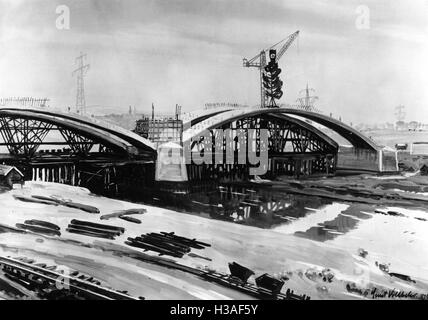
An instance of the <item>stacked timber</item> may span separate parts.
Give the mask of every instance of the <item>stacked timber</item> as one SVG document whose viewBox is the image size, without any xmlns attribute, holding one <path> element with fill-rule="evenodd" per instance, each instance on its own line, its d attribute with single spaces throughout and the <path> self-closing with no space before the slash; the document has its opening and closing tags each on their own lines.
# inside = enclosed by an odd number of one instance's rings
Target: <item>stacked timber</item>
<svg viewBox="0 0 428 320">
<path fill-rule="evenodd" d="M 124 216 L 119 216 L 120 219 L 130 222 L 138 224 L 141 224 L 141 220 L 140 220 L 136 218 L 123 215 Z"/>
<path fill-rule="evenodd" d="M 76 209 L 84 211 L 90 213 L 96 213 L 96 214 L 100 213 L 99 209 L 93 206 L 85 204 L 69 201 L 58 199 L 54 197 L 50 197 L 38 195 L 33 195 L 30 197 L 19 195 L 14 195 L 14 198 L 21 201 L 26 202 L 38 203 L 42 204 L 58 206 L 58 205 L 62 205 L 67 207 Z"/>
<path fill-rule="evenodd" d="M 131 217 L 127 217 L 130 215 L 143 214 L 147 212 L 148 211 L 144 208 L 140 208 L 136 209 L 129 209 L 116 211 L 110 214 L 105 214 L 100 217 L 101 220 L 107 220 L 111 218 L 119 218 L 136 223 L 140 223 L 142 222 L 132 221 L 133 220 L 139 220 L 137 219 L 128 219 Z"/>
<path fill-rule="evenodd" d="M 31 219 L 33 220 L 28 220 L 24 221 L 24 224 L 21 223 L 17 223 L 16 226 L 17 228 L 30 231 L 33 232 L 51 236 L 59 236 L 61 235 L 60 231 L 60 227 L 55 224 L 46 221 Z"/>
<path fill-rule="evenodd" d="M 52 200 L 44 200 L 32 197 L 29 197 L 21 195 L 13 195 L 14 199 L 25 202 L 38 203 L 40 204 L 53 205 L 57 206 L 58 204 L 58 203 Z"/>
<path fill-rule="evenodd" d="M 61 202 L 61 204 L 67 207 L 76 209 L 84 211 L 89 213 L 93 213 L 97 214 L 101 211 L 97 208 L 96 207 L 85 204 L 73 202 L 71 201 L 65 201 Z"/>
<path fill-rule="evenodd" d="M 169 233 L 163 232 L 160 233 L 154 233 L 142 234 L 141 236 L 133 238 L 129 237 L 125 243 L 125 244 L 142 249 L 145 251 L 153 251 L 159 253 L 159 255 L 167 255 L 180 258 L 186 254 L 190 253 L 191 249 L 203 249 L 212 245 L 197 240 L 175 235 L 174 232 Z"/>
<path fill-rule="evenodd" d="M 125 232 L 125 228 L 114 226 L 108 225 L 73 219 L 66 230 L 68 232 L 82 235 L 101 238 L 114 240 L 116 236 L 119 236 Z"/>
</svg>

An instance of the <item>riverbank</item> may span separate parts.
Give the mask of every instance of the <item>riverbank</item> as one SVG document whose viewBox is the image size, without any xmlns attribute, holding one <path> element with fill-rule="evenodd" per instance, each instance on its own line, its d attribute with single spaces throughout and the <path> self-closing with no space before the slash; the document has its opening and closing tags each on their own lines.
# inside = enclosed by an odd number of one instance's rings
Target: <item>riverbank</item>
<svg viewBox="0 0 428 320">
<path fill-rule="evenodd" d="M 428 292 L 428 238 L 427 234 L 428 222 L 414 219 L 418 217 L 428 217 L 425 210 L 414 208 L 383 206 L 385 212 L 393 210 L 404 213 L 402 217 L 374 213 L 378 205 L 341 202 L 336 202 L 315 210 L 310 214 L 273 229 L 264 229 L 182 213 L 164 209 L 105 198 L 91 194 L 85 189 L 50 183 L 29 182 L 23 189 L 17 189 L 0 194 L 2 224 L 11 227 L 28 219 L 38 219 L 57 224 L 61 229 L 61 237 L 44 236 L 34 233 L 19 234 L 5 228 L 0 235 L 0 255 L 25 256 L 63 265 L 86 272 L 119 290 L 125 290 L 135 296 L 143 296 L 147 299 L 241 299 L 251 298 L 244 294 L 203 280 L 192 274 L 135 258 L 140 255 L 165 260 L 195 269 L 208 269 L 228 273 L 227 263 L 235 261 L 252 269 L 257 275 L 268 273 L 287 279 L 283 290 L 289 288 L 300 294 L 307 294 L 313 299 L 357 299 L 370 298 L 349 289 L 351 285 L 370 290 L 374 288 L 417 292 L 422 294 Z M 162 257 L 151 251 L 144 251 L 124 245 L 126 237 L 135 237 L 145 233 L 162 231 L 173 232 L 179 235 L 210 243 L 211 247 L 195 252 L 200 256 L 210 259 L 186 255 L 182 258 Z M 66 232 L 66 227 L 72 219 L 77 219 L 120 226 L 126 229 L 125 233 L 114 240 L 99 239 Z M 26 202 L 15 199 L 16 195 L 25 196 L 37 195 L 49 197 L 53 196 L 95 206 L 100 210 L 100 214 L 92 214 L 73 208 Z M 101 215 L 132 208 L 145 208 L 147 213 L 137 216 L 143 223 L 137 224 L 116 218 L 105 221 L 100 220 Z M 330 227 L 328 222 L 333 221 L 340 216 L 346 216 L 358 226 L 345 233 Z M 390 272 L 409 275 L 416 283 L 393 277 L 379 269 L 379 264 L 389 264 Z M 336 234 L 334 238 L 315 241 L 304 235 L 309 232 Z M 325 281 L 319 275 L 324 271 L 334 275 L 332 282 Z M 361 248 L 369 252 L 365 258 L 357 254 Z"/>
</svg>

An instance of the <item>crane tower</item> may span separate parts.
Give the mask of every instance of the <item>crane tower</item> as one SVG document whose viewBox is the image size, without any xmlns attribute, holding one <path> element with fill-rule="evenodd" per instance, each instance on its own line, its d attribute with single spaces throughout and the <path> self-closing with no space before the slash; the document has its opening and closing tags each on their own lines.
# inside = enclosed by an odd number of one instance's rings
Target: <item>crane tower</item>
<svg viewBox="0 0 428 320">
<path fill-rule="evenodd" d="M 291 45 L 296 38 L 299 34 L 299 31 L 297 31 L 292 34 L 286 38 L 280 41 L 269 48 L 263 50 L 256 56 L 249 60 L 245 58 L 243 60 L 243 67 L 254 67 L 259 69 L 260 73 L 260 86 L 261 104 L 261 108 L 265 108 L 268 104 L 268 98 L 265 86 L 263 84 L 264 80 L 262 80 L 266 77 L 265 70 L 267 65 L 266 58 L 266 53 L 279 47 L 279 50 L 276 50 L 276 62 L 278 62 L 283 55 Z"/>
</svg>

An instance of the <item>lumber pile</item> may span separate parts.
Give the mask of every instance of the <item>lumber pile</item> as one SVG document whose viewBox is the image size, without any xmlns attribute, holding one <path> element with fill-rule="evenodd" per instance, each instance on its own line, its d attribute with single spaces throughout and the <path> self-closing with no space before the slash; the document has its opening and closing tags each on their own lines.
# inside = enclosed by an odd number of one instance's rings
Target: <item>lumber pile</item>
<svg viewBox="0 0 428 320">
<path fill-rule="evenodd" d="M 212 245 L 197 240 L 175 235 L 174 231 L 170 233 L 164 232 L 157 233 L 151 232 L 153 233 L 143 234 L 138 237 L 133 238 L 129 236 L 125 244 L 142 249 L 145 251 L 153 251 L 159 253 L 159 255 L 167 255 L 179 258 L 183 257 L 186 254 L 190 253 L 191 249 L 205 249 L 205 247 L 209 247 Z"/>
<path fill-rule="evenodd" d="M 30 231 L 33 232 L 51 236 L 59 236 L 61 235 L 60 231 L 60 227 L 55 224 L 45 221 L 32 219 L 30 220 L 26 220 L 23 224 L 21 223 L 17 223 L 16 226 L 17 228 Z"/>
<path fill-rule="evenodd" d="M 66 230 L 68 232 L 88 236 L 101 238 L 114 240 L 116 236 L 119 236 L 125 232 L 125 228 L 114 226 L 108 225 L 73 219 L 68 226 Z"/>
<path fill-rule="evenodd" d="M 131 220 L 139 220 L 127 216 L 131 215 L 142 214 L 143 214 L 147 212 L 148 211 L 144 208 L 140 208 L 136 209 L 129 209 L 116 211 L 112 213 L 109 214 L 105 214 L 101 216 L 100 217 L 101 220 L 107 220 L 111 218 L 121 218 L 125 220 L 137 223 L 139 223 Z"/>
<path fill-rule="evenodd" d="M 67 200 L 62 200 L 54 197 L 50 197 L 38 195 L 33 195 L 30 197 L 19 195 L 14 195 L 15 199 L 20 201 L 27 202 L 43 204 L 48 205 L 52 205 L 56 206 L 60 205 L 84 211 L 89 213 L 93 213 L 97 214 L 101 212 L 99 209 L 93 206 L 85 204 L 75 202 Z"/>
</svg>

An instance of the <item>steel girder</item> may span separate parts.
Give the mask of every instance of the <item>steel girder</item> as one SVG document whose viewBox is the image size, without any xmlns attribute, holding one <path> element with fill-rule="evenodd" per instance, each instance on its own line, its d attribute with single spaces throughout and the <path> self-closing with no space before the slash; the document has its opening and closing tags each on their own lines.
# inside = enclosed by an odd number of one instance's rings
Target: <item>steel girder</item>
<svg viewBox="0 0 428 320">
<path fill-rule="evenodd" d="M 14 155 L 24 155 L 30 158 L 36 152 L 39 145 L 41 144 L 53 125 L 48 123 L 44 123 L 40 121 L 23 118 L 18 118 L 0 117 L 0 133 L 10 153 Z"/>
<path fill-rule="evenodd" d="M 96 138 L 90 137 L 76 130 L 72 130 L 50 122 L 24 117 L 4 115 L 0 117 L 0 134 L 4 142 L 0 145 L 5 145 L 11 155 L 29 158 L 33 158 L 40 145 L 65 145 L 69 147 L 71 155 L 86 155 L 90 152 L 94 145 L 99 144 L 98 152 L 103 153 L 111 153 L 116 152 L 120 153 L 121 151 L 100 141 Z M 46 137 L 50 131 L 58 131 L 63 138 L 65 142 L 53 141 L 46 141 Z"/>
<path fill-rule="evenodd" d="M 248 143 L 248 129 L 254 129 L 255 134 L 256 152 L 260 152 L 260 150 L 266 150 L 266 146 L 261 145 L 260 133 L 260 129 L 268 129 L 268 142 L 267 149 L 270 156 L 276 155 L 277 156 L 288 154 L 325 154 L 337 154 L 337 145 L 333 144 L 311 130 L 309 125 L 305 126 L 300 125 L 294 121 L 290 121 L 277 115 L 263 114 L 244 118 L 224 124 L 218 128 L 223 130 L 230 129 L 236 132 L 240 131 L 246 133 L 245 139 L 245 143 Z M 218 143 L 219 134 L 220 130 L 211 129 L 212 140 L 208 144 L 202 137 L 192 141 L 192 152 L 224 153 L 226 149 L 226 140 L 223 136 L 223 145 Z M 238 134 L 234 134 L 234 152 L 238 151 L 242 142 Z M 221 150 L 215 150 L 219 148 L 220 146 Z"/>
</svg>

